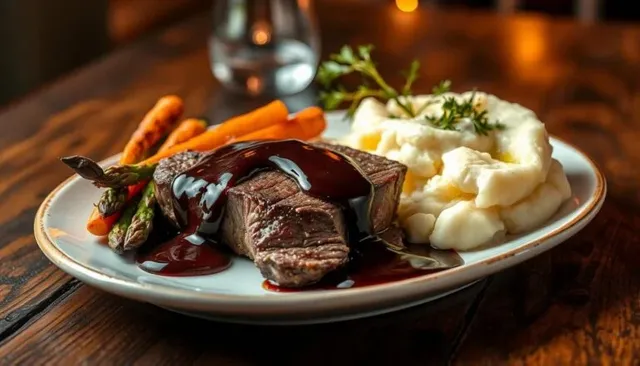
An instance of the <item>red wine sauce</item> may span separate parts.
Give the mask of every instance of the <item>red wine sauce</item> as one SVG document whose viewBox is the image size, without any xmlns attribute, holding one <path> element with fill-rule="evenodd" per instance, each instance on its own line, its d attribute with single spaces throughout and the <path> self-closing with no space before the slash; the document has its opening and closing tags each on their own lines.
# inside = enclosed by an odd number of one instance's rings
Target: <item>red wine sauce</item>
<svg viewBox="0 0 640 366">
<path fill-rule="evenodd" d="M 181 229 L 181 233 L 147 253 L 140 253 L 136 259 L 141 269 L 154 273 L 173 276 L 215 273 L 229 267 L 230 258 L 220 250 L 216 238 L 223 216 L 228 190 L 260 171 L 266 169 L 276 169 L 294 179 L 301 190 L 312 196 L 332 201 L 343 207 L 347 221 L 349 243 L 358 243 L 374 237 L 370 216 L 370 212 L 374 190 L 373 185 L 359 167 L 346 156 L 296 140 L 242 142 L 225 146 L 214 151 L 189 170 L 177 176 L 172 182 L 173 204 L 175 214 Z"/>
<path fill-rule="evenodd" d="M 350 261 L 344 269 L 330 274 L 318 284 L 298 289 L 281 288 L 267 281 L 262 286 L 268 290 L 285 292 L 318 289 L 335 289 L 366 286 L 421 276 L 434 271 L 413 267 L 410 261 L 387 249 L 373 230 L 371 220 L 371 210 L 374 191 L 373 185 L 355 163 L 346 156 L 296 140 L 245 142 L 227 145 L 214 151 L 189 170 L 177 176 L 172 182 L 173 208 L 180 227 L 180 232 L 171 234 L 169 239 L 147 251 L 141 250 L 137 255 L 136 260 L 141 268 L 151 273 L 173 276 L 201 275 L 219 272 L 229 267 L 231 254 L 215 241 L 222 219 L 229 189 L 265 169 L 276 169 L 295 180 L 300 189 L 310 195 L 336 203 L 344 210 L 347 226 L 347 240 L 352 244 Z"/>
</svg>

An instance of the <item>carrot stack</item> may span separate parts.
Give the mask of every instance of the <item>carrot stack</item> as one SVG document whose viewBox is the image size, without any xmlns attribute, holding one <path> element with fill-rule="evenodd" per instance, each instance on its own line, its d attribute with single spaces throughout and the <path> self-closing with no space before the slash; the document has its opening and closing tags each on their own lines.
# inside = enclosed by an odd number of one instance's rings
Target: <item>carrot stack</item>
<svg viewBox="0 0 640 366">
<path fill-rule="evenodd" d="M 310 107 L 299 112 L 292 118 L 288 118 L 289 114 L 284 102 L 277 100 L 243 115 L 237 116 L 207 130 L 206 122 L 192 118 L 184 120 L 176 128 L 176 123 L 184 108 L 181 98 L 173 96 L 167 96 L 160 99 L 144 118 L 126 145 L 120 160 L 120 165 L 135 164 L 140 165 L 152 165 L 165 158 L 184 151 L 208 151 L 232 142 L 240 141 L 290 138 L 304 140 L 312 139 L 319 136 L 326 127 L 323 110 L 317 107 Z M 94 235 L 101 236 L 107 235 L 122 216 L 123 206 L 138 196 L 149 183 L 145 181 L 127 187 L 126 194 L 121 195 L 125 201 L 114 214 L 103 216 L 98 209 L 94 208 L 87 223 L 87 230 Z M 155 154 L 145 159 L 144 155 L 168 134 L 167 138 Z"/>
</svg>

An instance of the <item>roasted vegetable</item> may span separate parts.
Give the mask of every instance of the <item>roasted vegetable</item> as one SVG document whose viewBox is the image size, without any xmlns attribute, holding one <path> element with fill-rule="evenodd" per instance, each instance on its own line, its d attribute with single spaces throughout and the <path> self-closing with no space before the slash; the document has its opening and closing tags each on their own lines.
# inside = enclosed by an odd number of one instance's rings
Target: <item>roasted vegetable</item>
<svg viewBox="0 0 640 366">
<path fill-rule="evenodd" d="M 239 137 L 232 141 L 246 141 L 255 140 L 278 139 L 293 139 L 308 140 L 317 137 L 323 132 L 326 127 L 326 122 L 323 110 L 317 107 L 309 107 L 297 113 L 290 121 L 265 128 Z"/>
<path fill-rule="evenodd" d="M 155 145 L 173 129 L 184 109 L 183 101 L 178 96 L 166 96 L 159 99 L 152 109 L 147 113 L 126 145 L 120 159 L 120 164 L 130 164 L 137 163 L 144 158 L 148 150 Z"/>
<path fill-rule="evenodd" d="M 137 208 L 138 200 L 140 199 L 135 199 L 129 203 L 120 217 L 111 230 L 108 235 L 108 243 L 111 249 L 112 249 L 118 253 L 124 253 L 124 248 L 125 240 L 127 232 Z"/>
<path fill-rule="evenodd" d="M 142 165 L 115 165 L 103 170 L 96 162 L 86 157 L 80 156 L 61 157 L 61 159 L 64 163 L 85 179 L 92 181 L 95 186 L 103 188 L 120 188 L 132 185 L 151 179 L 156 166 L 156 164 Z"/>
<path fill-rule="evenodd" d="M 128 228 L 124 242 L 124 251 L 135 249 L 142 245 L 147 239 L 153 228 L 153 223 L 156 200 L 154 192 L 155 188 L 155 184 L 154 181 L 150 181 L 145 188 L 135 213 Z"/>
<path fill-rule="evenodd" d="M 205 132 L 207 128 L 207 123 L 205 120 L 201 119 L 190 118 L 181 122 L 175 130 L 170 134 L 162 145 L 157 152 L 163 152 L 170 148 L 174 146 L 185 142 Z"/>
<path fill-rule="evenodd" d="M 98 212 L 104 217 L 106 217 L 114 214 L 122 209 L 126 203 L 127 199 L 127 188 L 108 188 L 103 194 L 99 200 L 97 206 Z"/>
<path fill-rule="evenodd" d="M 223 145 L 235 138 L 275 125 L 288 122 L 288 110 L 285 104 L 281 100 L 277 100 L 246 114 L 235 117 L 183 143 L 176 145 L 153 156 L 145 160 L 140 164 L 153 164 L 166 157 L 171 156 L 177 153 L 189 150 L 200 151 L 208 151 Z"/>
</svg>

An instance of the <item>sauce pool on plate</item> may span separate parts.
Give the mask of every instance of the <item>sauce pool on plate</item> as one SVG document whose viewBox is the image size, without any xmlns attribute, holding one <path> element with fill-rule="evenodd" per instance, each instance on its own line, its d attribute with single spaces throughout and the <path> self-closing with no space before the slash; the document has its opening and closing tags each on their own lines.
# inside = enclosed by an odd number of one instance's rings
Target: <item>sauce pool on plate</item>
<svg viewBox="0 0 640 366">
<path fill-rule="evenodd" d="M 349 242 L 360 242 L 375 237 L 369 215 L 375 188 L 358 166 L 347 157 L 327 149 L 315 147 L 298 140 L 286 140 L 245 142 L 227 145 L 214 151 L 193 167 L 175 178 L 172 184 L 174 210 L 182 232 L 150 252 L 137 256 L 138 265 L 147 272 L 166 275 L 184 275 L 216 273 L 227 268 L 230 263 L 229 258 L 218 250 L 219 244 L 215 240 L 223 218 L 228 190 L 263 169 L 277 169 L 296 181 L 301 190 L 310 195 L 338 203 L 343 207 L 347 218 L 348 238 Z"/>
<path fill-rule="evenodd" d="M 436 269 L 421 268 L 419 264 L 407 257 L 390 250 L 379 242 L 372 242 L 355 249 L 351 259 L 344 269 L 329 274 L 318 283 L 300 288 L 291 288 L 281 287 L 267 280 L 263 281 L 262 287 L 266 290 L 276 292 L 295 292 L 315 290 L 336 290 L 360 287 L 364 287 L 403 280 L 422 276 L 442 270 Z M 440 251 L 423 246 L 419 251 L 423 255 L 440 256 L 441 261 L 449 263 L 463 262 L 458 254 L 453 251 Z M 418 252 L 416 247 L 411 250 Z"/>
<path fill-rule="evenodd" d="M 179 233 L 168 234 L 169 238 L 148 250 L 140 250 L 136 256 L 136 261 L 143 270 L 154 274 L 172 276 L 186 276 L 212 274 L 225 270 L 231 265 L 231 253 L 216 240 L 224 212 L 228 190 L 260 171 L 267 169 L 276 169 L 293 179 L 301 190 L 307 194 L 336 203 L 344 210 L 347 226 L 347 239 L 352 245 L 352 257 L 342 273 L 333 274 L 315 287 L 332 288 L 356 287 L 414 277 L 426 274 L 428 270 L 415 267 L 405 255 L 389 250 L 381 236 L 374 232 L 371 220 L 371 210 L 374 193 L 374 186 L 360 169 L 350 158 L 330 150 L 310 145 L 298 140 L 279 140 L 275 141 L 242 142 L 224 146 L 207 155 L 194 166 L 176 177 L 172 182 L 173 208 L 180 227 Z M 264 287 L 276 291 L 284 290 L 267 282 Z"/>
</svg>

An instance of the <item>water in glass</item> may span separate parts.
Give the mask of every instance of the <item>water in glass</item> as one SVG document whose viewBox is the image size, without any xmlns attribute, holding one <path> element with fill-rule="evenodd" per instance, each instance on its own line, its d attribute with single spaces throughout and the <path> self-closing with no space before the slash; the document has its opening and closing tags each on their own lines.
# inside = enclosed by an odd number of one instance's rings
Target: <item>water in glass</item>
<svg viewBox="0 0 640 366">
<path fill-rule="evenodd" d="M 318 65 L 319 43 L 315 20 L 308 0 L 216 0 L 214 10 L 214 29 L 210 39 L 209 51 L 213 75 L 227 88 L 253 95 L 269 94 L 278 95 L 289 95 L 302 91 L 313 81 Z"/>
</svg>

